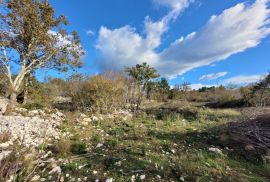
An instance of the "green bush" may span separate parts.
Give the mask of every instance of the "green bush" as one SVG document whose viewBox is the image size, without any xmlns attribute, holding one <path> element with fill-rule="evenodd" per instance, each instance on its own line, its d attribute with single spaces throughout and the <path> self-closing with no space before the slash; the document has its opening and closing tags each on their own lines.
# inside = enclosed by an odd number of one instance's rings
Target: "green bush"
<svg viewBox="0 0 270 182">
<path fill-rule="evenodd" d="M 28 103 L 23 105 L 22 107 L 29 110 L 43 109 L 44 107 L 44 105 L 40 103 L 36 102 L 32 103 Z"/>
<path fill-rule="evenodd" d="M 183 117 L 181 114 L 174 112 L 161 112 L 163 111 L 159 112 L 156 114 L 156 119 L 165 121 L 172 122 L 180 121 Z"/>
<path fill-rule="evenodd" d="M 87 153 L 86 152 L 86 145 L 83 143 L 74 143 L 76 144 L 72 144 L 70 147 L 70 150 L 73 154 L 78 155 Z"/>
</svg>

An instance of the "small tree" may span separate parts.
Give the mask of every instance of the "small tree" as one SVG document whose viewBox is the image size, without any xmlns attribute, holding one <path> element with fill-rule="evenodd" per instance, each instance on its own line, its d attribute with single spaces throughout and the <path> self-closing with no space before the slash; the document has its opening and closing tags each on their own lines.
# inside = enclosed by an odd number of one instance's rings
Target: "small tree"
<svg viewBox="0 0 270 182">
<path fill-rule="evenodd" d="M 10 100 L 5 114 L 9 114 L 16 103 L 16 98 L 24 82 L 25 77 L 30 73 L 33 73 L 35 70 L 43 68 L 55 69 L 59 71 L 66 71 L 70 68 L 77 67 L 81 65 L 80 57 L 83 53 L 77 33 L 73 31 L 72 35 L 68 35 L 66 31 L 61 27 L 68 24 L 64 16 L 61 16 L 55 19 L 54 10 L 49 3 L 48 0 L 41 1 L 37 0 L 2 0 L 0 3 L 2 7 L 0 15 L 0 36 L 1 58 L 0 56 L 1 71 L 7 76 L 10 87 Z M 13 79 L 14 74 L 11 68 L 14 65 L 19 65 L 18 72 Z"/>
<path fill-rule="evenodd" d="M 258 99 L 259 103 L 255 105 L 264 106 L 266 105 L 266 100 L 265 102 L 266 98 L 265 97 L 267 96 L 267 92 L 269 92 L 270 88 L 270 72 L 264 79 L 254 85 L 253 90 L 253 92 L 254 98 L 257 93 L 258 95 Z"/>
<path fill-rule="evenodd" d="M 132 79 L 132 103 L 130 104 L 134 105 L 135 104 L 137 108 L 138 109 L 141 103 L 142 99 L 143 92 L 141 91 L 146 91 L 149 86 L 149 84 L 151 80 L 159 77 L 159 75 L 156 70 L 152 67 L 150 67 L 147 63 L 143 63 L 141 64 L 137 64 L 136 66 L 128 68 L 126 68 L 126 71 L 128 74 Z M 148 93 L 147 91 L 146 96 L 149 100 L 150 97 L 149 92 Z M 136 95 L 136 91 L 137 89 L 138 93 Z"/>
<path fill-rule="evenodd" d="M 147 99 L 150 100 L 151 100 L 151 96 L 153 93 L 158 91 L 159 87 L 159 82 L 155 81 L 149 81 L 145 89 Z"/>
<path fill-rule="evenodd" d="M 242 99 L 245 105 L 247 106 L 251 105 L 251 101 L 253 96 L 252 88 L 247 86 L 245 87 L 241 87 L 240 90 L 239 90 L 242 97 Z"/>
<path fill-rule="evenodd" d="M 161 95 L 162 99 L 163 100 L 167 99 L 169 94 L 170 88 L 170 86 L 167 79 L 165 78 L 161 78 L 161 79 L 158 83 L 159 87 L 159 91 Z"/>
<path fill-rule="evenodd" d="M 172 89 L 170 89 L 169 93 L 169 97 L 168 98 L 173 100 L 174 99 L 178 99 L 180 96 L 180 86 L 181 85 L 177 84 L 175 85 L 174 85 Z"/>
</svg>

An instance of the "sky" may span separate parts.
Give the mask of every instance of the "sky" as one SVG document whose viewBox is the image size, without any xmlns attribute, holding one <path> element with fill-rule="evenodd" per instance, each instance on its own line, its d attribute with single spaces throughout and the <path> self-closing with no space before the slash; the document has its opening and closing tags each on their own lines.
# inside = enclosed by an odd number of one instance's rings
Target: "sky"
<svg viewBox="0 0 270 182">
<path fill-rule="evenodd" d="M 168 78 L 171 85 L 189 82 L 194 89 L 204 86 L 213 86 L 221 84 L 248 84 L 260 80 L 270 69 L 270 53 L 269 49 L 270 43 L 270 5 L 269 0 L 216 0 L 212 1 L 206 0 L 90 0 L 65 0 L 65 2 L 57 0 L 49 0 L 58 15 L 65 15 L 69 21 L 68 31 L 76 30 L 80 34 L 81 42 L 86 54 L 83 58 L 84 65 L 80 72 L 85 74 L 94 75 L 108 70 L 121 71 L 126 67 L 146 62 L 157 69 L 161 76 Z"/>
</svg>

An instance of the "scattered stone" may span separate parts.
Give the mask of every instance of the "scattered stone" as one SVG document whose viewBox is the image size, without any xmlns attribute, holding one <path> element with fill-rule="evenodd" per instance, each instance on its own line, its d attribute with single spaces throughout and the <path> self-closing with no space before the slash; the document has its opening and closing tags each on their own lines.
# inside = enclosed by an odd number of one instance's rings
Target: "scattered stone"
<svg viewBox="0 0 270 182">
<path fill-rule="evenodd" d="M 55 97 L 53 100 L 53 103 L 56 104 L 67 104 L 72 103 L 72 98 L 71 97 L 67 97 L 57 96 L 59 97 Z"/>
<path fill-rule="evenodd" d="M 82 165 L 77 168 L 80 169 L 81 169 L 87 165 Z"/>
<path fill-rule="evenodd" d="M 208 149 L 208 150 L 217 154 L 223 154 L 221 150 L 217 148 L 212 147 Z"/>
<path fill-rule="evenodd" d="M 61 168 L 58 166 L 57 166 L 53 167 L 53 169 L 48 173 L 51 174 L 55 174 L 53 173 L 61 174 Z"/>
<path fill-rule="evenodd" d="M 64 182 L 64 177 L 62 176 L 61 175 L 60 182 Z"/>
<path fill-rule="evenodd" d="M 4 142 L 6 143 L 1 143 L 0 145 L 0 149 L 3 150 L 8 149 L 6 148 L 10 148 L 8 147 L 12 145 L 12 142 Z"/>
<path fill-rule="evenodd" d="M 96 147 L 97 148 L 99 148 L 103 146 L 103 144 L 102 143 L 98 143 Z"/>
<path fill-rule="evenodd" d="M 140 175 L 140 179 L 143 180 L 146 178 L 146 175 Z"/>
<path fill-rule="evenodd" d="M 92 116 L 92 120 L 94 121 L 98 121 L 99 120 L 96 116 Z"/>
<path fill-rule="evenodd" d="M 131 182 L 135 182 L 136 178 L 136 176 L 134 175 L 132 175 L 131 180 Z"/>
<path fill-rule="evenodd" d="M 5 132 L 9 132 L 10 134 L 11 139 L 10 139 L 12 142 L 17 140 L 19 143 L 27 147 L 37 147 L 41 145 L 46 139 L 47 141 L 54 140 L 58 140 L 60 135 L 59 127 L 60 125 L 61 120 L 57 120 L 53 119 L 48 114 L 48 118 L 44 119 L 39 116 L 34 116 L 34 115 L 42 113 L 44 113 L 43 111 L 36 110 L 30 111 L 28 112 L 34 117 L 12 116 L 4 116 L 0 115 L 0 133 Z M 3 147 L 5 147 L 6 144 L 5 143 Z"/>
<path fill-rule="evenodd" d="M 13 151 L 3 151 L 1 152 L 0 153 L 0 162 L 4 159 L 8 157 L 12 152 Z"/>
<path fill-rule="evenodd" d="M 88 123 L 92 122 L 92 119 L 90 118 L 85 118 L 84 117 L 83 122 L 88 122 Z"/>
<path fill-rule="evenodd" d="M 113 182 L 113 179 L 111 178 L 107 179 L 106 178 L 106 182 Z"/>
<path fill-rule="evenodd" d="M 113 165 L 117 166 L 121 166 L 122 162 L 120 161 L 117 162 Z"/>
<path fill-rule="evenodd" d="M 15 108 L 15 112 L 16 112 L 20 114 L 27 114 L 28 112 L 29 111 L 25 108 Z"/>
<path fill-rule="evenodd" d="M 180 176 L 180 181 L 184 182 L 185 180 L 186 179 L 182 176 L 181 178 Z"/>
<path fill-rule="evenodd" d="M 39 175 L 35 175 L 31 180 L 31 182 L 34 182 L 40 180 L 40 176 Z"/>
<path fill-rule="evenodd" d="M 169 150 L 174 154 L 177 152 L 173 149 Z"/>
</svg>

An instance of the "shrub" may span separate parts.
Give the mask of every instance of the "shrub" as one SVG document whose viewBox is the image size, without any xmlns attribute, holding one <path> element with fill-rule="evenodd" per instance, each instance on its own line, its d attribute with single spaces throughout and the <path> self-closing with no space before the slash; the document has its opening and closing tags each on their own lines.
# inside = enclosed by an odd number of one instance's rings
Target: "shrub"
<svg viewBox="0 0 270 182">
<path fill-rule="evenodd" d="M 181 114 L 174 112 L 161 112 L 163 111 L 159 112 L 156 114 L 156 119 L 165 121 L 170 122 L 174 122 L 179 121 L 183 118 Z"/>
<path fill-rule="evenodd" d="M 78 155 L 87 153 L 86 152 L 86 145 L 83 143 L 74 143 L 76 144 L 72 144 L 70 147 L 70 150 L 72 153 Z"/>
<path fill-rule="evenodd" d="M 55 153 L 59 154 L 59 155 L 63 156 L 67 155 L 70 151 L 71 147 L 71 141 L 63 138 L 62 138 L 53 146 L 52 146 L 51 150 Z"/>
<path fill-rule="evenodd" d="M 31 88 L 29 88 L 27 97 L 27 101 L 24 101 L 24 103 L 23 107 L 27 109 L 41 109 L 45 107 L 51 107 L 52 99 L 54 95 L 52 89 L 49 88 L 48 84 L 45 84 L 38 81 L 34 79 L 31 83 Z"/>
<path fill-rule="evenodd" d="M 6 96 L 9 90 L 9 86 L 8 83 L 7 85 L 8 81 L 5 75 L 0 71 L 0 96 Z"/>
<path fill-rule="evenodd" d="M 44 108 L 44 104 L 43 106 L 42 104 L 37 102 L 32 102 L 34 103 L 28 103 L 23 105 L 22 107 L 28 110 L 44 109 L 42 108 Z"/>
<path fill-rule="evenodd" d="M 125 90 L 125 78 L 123 75 L 110 72 L 105 74 L 92 77 L 88 79 L 77 85 L 77 90 L 70 92 L 71 94 L 72 100 L 76 108 L 82 111 L 89 111 L 103 113 L 107 113 L 112 112 L 116 109 L 122 107 L 125 102 L 124 92 Z"/>
<path fill-rule="evenodd" d="M 10 140 L 11 136 L 11 133 L 6 131 L 2 132 L 0 134 L 0 143 L 4 143 Z"/>
</svg>

